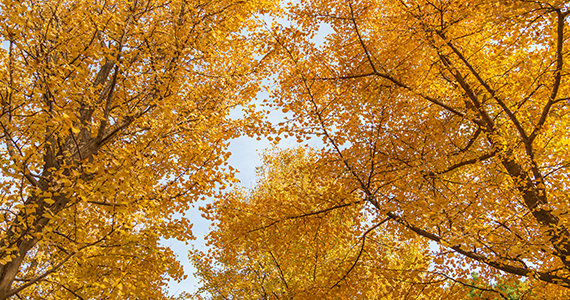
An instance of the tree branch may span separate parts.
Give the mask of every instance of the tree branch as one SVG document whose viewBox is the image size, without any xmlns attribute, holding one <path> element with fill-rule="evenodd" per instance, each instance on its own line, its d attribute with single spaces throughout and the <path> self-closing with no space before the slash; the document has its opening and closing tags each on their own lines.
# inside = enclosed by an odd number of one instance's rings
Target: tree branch
<svg viewBox="0 0 570 300">
<path fill-rule="evenodd" d="M 314 212 L 312 212 L 300 215 L 288 217 L 283 219 L 276 220 L 273 222 L 267 225 L 248 231 L 248 233 L 249 233 L 265 229 L 270 227 L 276 224 L 286 220 L 291 220 L 303 218 L 307 217 L 321 214 L 329 212 L 333 210 L 350 206 L 356 204 L 361 203 L 361 201 L 356 201 L 352 202 L 339 205 L 334 206 L 326 209 Z"/>
<path fill-rule="evenodd" d="M 529 138 L 529 142 L 532 143 L 545 123 L 549 113 L 552 106 L 556 101 L 562 78 L 562 69 L 564 64 L 563 55 L 564 34 L 564 30 L 565 18 L 569 15 L 570 11 L 563 13 L 559 10 L 556 10 L 557 16 L 557 48 L 556 57 L 557 55 L 556 63 L 555 78 L 550 97 L 542 112 L 539 120 L 537 124 L 534 128 Z"/>
<path fill-rule="evenodd" d="M 358 255 L 354 262 L 347 272 L 343 275 L 343 277 L 336 282 L 331 288 L 332 289 L 339 285 L 349 274 L 355 267 L 359 260 L 364 250 L 365 243 L 366 239 L 366 236 L 371 232 L 392 218 L 389 217 L 384 219 L 384 220 L 370 228 L 364 233 L 362 237 L 361 236 L 362 242 L 361 247 Z"/>
<path fill-rule="evenodd" d="M 540 280 L 570 288 L 570 279 L 565 277 L 556 276 L 545 272 L 540 272 L 496 262 L 478 253 L 462 249 L 462 245 L 456 245 L 449 248 L 462 255 L 488 265 L 499 270 L 516 275 L 529 277 L 530 276 L 536 275 Z M 445 240 L 438 236 L 411 224 L 401 217 L 391 212 L 387 212 L 387 216 L 421 236 L 425 237 L 441 245 Z"/>
<path fill-rule="evenodd" d="M 440 31 L 435 31 L 446 43 L 452 50 L 468 68 L 472 74 L 491 96 L 501 107 L 504 110 L 519 132 L 524 143 L 526 144 L 528 140 L 528 136 L 525 130 L 515 115 L 505 103 L 505 102 L 496 95 L 496 91 L 490 87 L 490 86 L 481 76 L 470 63 L 467 59 L 444 34 L 444 33 Z"/>
<path fill-rule="evenodd" d="M 449 59 L 438 51 L 439 56 L 444 65 L 452 74 L 473 104 L 483 119 L 484 124 L 482 124 L 483 130 L 488 131 L 494 131 L 495 127 L 495 124 L 493 120 L 488 114 L 484 108 L 482 103 L 471 87 L 466 81 L 462 74 L 455 68 Z"/>
<path fill-rule="evenodd" d="M 496 151 L 492 151 L 492 152 L 479 156 L 479 157 L 460 162 L 453 165 L 442 171 L 435 172 L 435 174 L 443 174 L 454 170 L 461 167 L 483 161 L 495 156 L 496 155 Z"/>
<path fill-rule="evenodd" d="M 281 279 L 285 285 L 285 286 L 289 291 L 289 287 L 286 280 L 284 276 L 284 274 L 279 264 L 275 258 L 271 251 L 268 251 L 273 260 L 277 267 L 280 274 Z"/>
</svg>

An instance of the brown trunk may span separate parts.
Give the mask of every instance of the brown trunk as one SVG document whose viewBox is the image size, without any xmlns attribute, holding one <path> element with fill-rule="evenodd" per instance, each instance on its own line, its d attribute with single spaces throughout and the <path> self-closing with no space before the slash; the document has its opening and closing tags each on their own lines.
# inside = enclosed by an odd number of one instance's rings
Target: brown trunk
<svg viewBox="0 0 570 300">
<path fill-rule="evenodd" d="M 28 251 L 36 245 L 38 241 L 36 238 L 24 240 L 20 243 L 15 259 L 14 257 L 11 261 L 0 267 L 0 300 L 4 300 L 11 296 L 12 285 L 21 266 L 22 262 L 26 255 Z"/>
</svg>

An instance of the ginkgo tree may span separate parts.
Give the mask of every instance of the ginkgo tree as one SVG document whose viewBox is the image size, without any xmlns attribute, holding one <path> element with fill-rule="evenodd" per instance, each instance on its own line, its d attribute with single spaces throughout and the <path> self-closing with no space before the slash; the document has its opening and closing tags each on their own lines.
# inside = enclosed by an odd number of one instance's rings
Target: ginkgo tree
<svg viewBox="0 0 570 300">
<path fill-rule="evenodd" d="M 569 139 L 568 30 L 570 7 L 565 1 L 448 1 L 408 0 L 322 1 L 316 0 L 290 4 L 289 12 L 292 26 L 275 30 L 273 35 L 280 48 L 278 88 L 271 103 L 292 114 L 291 122 L 280 130 L 301 136 L 315 134 L 322 137 L 328 154 L 337 160 L 339 170 L 368 203 L 375 207 L 376 223 L 387 218 L 405 228 L 412 239 L 427 239 L 439 244 L 443 251 L 451 251 L 454 258 L 435 263 L 441 274 L 466 281 L 469 273 L 455 262 L 463 260 L 482 268 L 481 277 L 490 278 L 504 274 L 527 277 L 534 283 L 544 287 L 549 298 L 566 297 L 570 286 L 570 251 L 568 179 Z M 324 24 L 332 29 L 322 45 L 315 45 L 311 39 Z"/>
<path fill-rule="evenodd" d="M 214 222 L 215 226 L 207 238 L 210 245 L 210 252 L 193 251 L 190 256 L 197 269 L 196 275 L 201 279 L 202 286 L 196 295 L 197 299 L 320 299 L 402 299 L 406 297 L 431 297 L 426 299 L 435 299 L 442 295 L 459 297 L 466 296 L 468 291 L 459 285 L 450 289 L 430 271 L 427 241 L 415 240 L 402 249 L 402 241 L 390 230 L 396 225 L 388 223 L 388 218 L 377 224 L 370 223 L 370 205 L 355 193 L 344 186 L 343 181 L 315 152 L 305 148 L 268 150 L 264 153 L 256 184 L 252 189 L 231 191 L 203 208 L 206 217 Z M 425 285 L 432 280 L 433 285 Z"/>
<path fill-rule="evenodd" d="M 570 297 L 570 239 L 569 193 L 570 87 L 568 83 L 568 28 L 570 5 L 564 1 L 347 0 L 339 1 L 310 0 L 290 3 L 287 9 L 290 26 L 274 26 L 270 33 L 277 46 L 274 58 L 277 88 L 267 104 L 289 113 L 291 119 L 280 128 L 280 133 L 302 137 L 320 136 L 324 144 L 321 159 L 333 167 L 326 169 L 342 180 L 344 189 L 371 207 L 369 222 L 412 244 L 419 240 L 433 242 L 438 251 L 432 255 L 431 272 L 444 281 L 469 286 L 471 269 L 477 268 L 481 279 L 511 286 L 524 281 L 526 298 L 563 299 Z M 323 43 L 315 43 L 313 39 L 323 25 L 331 29 Z M 499 299 L 508 297 L 490 285 L 489 292 Z M 285 261 L 299 259 L 298 250 L 291 249 Z M 353 264 L 358 266 L 362 256 L 352 256 Z M 354 209 L 363 210 L 367 205 L 355 204 Z M 266 237 L 264 243 L 278 242 Z"/>
<path fill-rule="evenodd" d="M 262 156 L 256 184 L 250 189 L 234 189 L 202 208 L 205 217 L 213 222 L 214 228 L 208 235 L 209 250 L 205 252 L 195 250 L 189 255 L 197 271 L 195 275 L 201 280 L 201 286 L 191 299 L 433 299 L 530 299 L 540 294 L 526 281 L 522 281 L 513 276 L 501 276 L 490 283 L 474 273 L 469 274 L 469 280 L 461 281 L 436 269 L 438 261 L 450 256 L 449 251 L 437 253 L 426 239 L 409 239 L 398 223 L 387 217 L 374 223 L 374 208 L 353 189 L 330 157 L 323 159 L 322 154 L 305 147 L 300 148 L 267 150 Z M 463 265 L 467 271 L 470 265 Z"/>
<path fill-rule="evenodd" d="M 90 1 L 16 1 L 0 1 L 1 26 L 0 75 L 0 166 L 0 299 L 164 299 L 168 297 L 165 286 L 168 278 L 182 279 L 184 275 L 174 253 L 159 242 L 162 238 L 192 239 L 191 222 L 185 217 L 174 218 L 175 213 L 182 213 L 195 201 L 209 195 L 232 177 L 225 167 L 227 141 L 241 133 L 244 125 L 259 121 L 256 113 L 248 114 L 248 120 L 231 120 L 227 113 L 240 104 L 247 109 L 258 88 L 260 41 L 255 36 L 257 22 L 253 16 L 274 9 L 274 1 L 196 1 L 174 0 Z"/>
</svg>

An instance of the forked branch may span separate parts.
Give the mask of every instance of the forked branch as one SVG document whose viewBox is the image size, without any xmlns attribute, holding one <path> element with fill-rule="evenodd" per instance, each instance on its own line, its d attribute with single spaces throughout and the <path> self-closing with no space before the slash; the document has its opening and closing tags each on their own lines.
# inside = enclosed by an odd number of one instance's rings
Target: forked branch
<svg viewBox="0 0 570 300">
<path fill-rule="evenodd" d="M 556 42 L 557 46 L 556 53 L 556 65 L 554 83 L 552 89 L 551 94 L 547 103 L 543 109 L 539 120 L 529 137 L 529 142 L 532 143 L 544 125 L 551 109 L 552 105 L 556 103 L 556 99 L 559 91 L 562 79 L 562 71 L 564 63 L 563 51 L 564 37 L 564 29 L 565 19 L 570 13 L 570 11 L 562 12 L 560 9 L 556 10 L 557 16 L 557 38 Z"/>
<path fill-rule="evenodd" d="M 525 268 L 519 267 L 497 262 L 481 254 L 467 250 L 464 245 L 455 245 L 450 247 L 449 247 L 457 253 L 470 258 L 499 270 L 512 274 L 526 277 L 536 275 L 540 280 L 570 288 L 570 279 L 568 278 L 554 275 L 544 272 L 539 272 Z M 447 242 L 438 235 L 429 232 L 408 222 L 408 221 L 394 213 L 388 211 L 387 216 L 394 220 L 405 227 L 419 235 L 429 239 L 441 245 Z"/>
</svg>

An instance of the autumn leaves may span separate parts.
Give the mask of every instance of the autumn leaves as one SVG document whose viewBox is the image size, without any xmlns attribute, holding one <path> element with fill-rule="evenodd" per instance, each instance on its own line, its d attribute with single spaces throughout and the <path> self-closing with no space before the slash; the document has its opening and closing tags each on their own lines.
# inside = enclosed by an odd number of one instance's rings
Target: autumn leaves
<svg viewBox="0 0 570 300">
<path fill-rule="evenodd" d="M 480 268 L 484 279 L 492 282 L 501 277 L 516 284 L 518 276 L 526 276 L 523 297 L 564 298 L 569 284 L 567 218 L 567 154 L 558 141 L 567 139 L 566 120 L 569 88 L 565 78 L 567 67 L 568 8 L 563 2 L 485 1 L 315 1 L 290 4 L 286 13 L 293 25 L 274 29 L 274 62 L 279 68 L 272 105 L 287 109 L 292 116 L 284 131 L 320 135 L 325 146 L 317 151 L 315 163 L 347 194 L 342 196 L 307 188 L 302 198 L 289 187 L 280 192 L 283 198 L 258 194 L 266 186 L 278 187 L 283 180 L 268 176 L 261 177 L 257 187 L 249 193 L 231 195 L 235 203 L 222 198 L 214 204 L 219 226 L 210 238 L 216 246 L 208 258 L 221 262 L 220 269 L 212 269 L 200 262 L 208 291 L 216 297 L 231 297 L 234 290 L 219 289 L 228 280 L 239 281 L 229 275 L 235 269 L 251 272 L 238 291 L 248 290 L 262 298 L 307 298 L 307 294 L 318 294 L 325 298 L 409 298 L 465 297 L 471 268 Z M 420 258 L 416 267 L 390 267 L 381 257 L 389 252 L 378 239 L 395 236 Z M 296 230 L 310 223 L 314 215 L 337 231 L 316 227 L 295 235 L 294 241 L 275 230 L 289 231 L 284 223 L 293 223 Z M 321 253 L 317 241 L 322 234 L 335 241 L 346 237 L 345 244 L 327 254 Z M 313 276 L 305 278 L 309 272 L 293 264 L 302 256 L 302 251 L 311 251 Z M 287 183 L 298 187 L 305 176 L 292 165 L 280 163 L 280 168 L 294 172 Z M 391 281 L 403 278 L 391 270 L 419 271 L 417 277 L 402 280 L 413 287 L 397 286 Z M 240 227 L 249 228 L 238 234 L 247 244 L 226 242 L 224 234 Z M 311 40 L 323 23 L 333 30 L 319 46 Z M 509 297 L 490 284 L 481 288 L 481 297 Z M 346 214 L 353 210 L 359 211 L 349 230 L 334 214 Z M 315 242 L 312 250 L 289 248 L 312 235 Z M 427 251 L 424 243 L 429 240 L 440 245 L 435 252 Z M 338 201 L 351 198 L 360 201 L 346 207 Z M 317 264 L 326 261 L 336 266 L 333 272 Z M 301 205 L 306 198 L 319 207 L 308 208 Z M 383 291 L 366 288 L 366 284 L 385 287 Z M 274 207 L 277 202 L 288 208 L 285 213 Z M 265 161 L 267 168 L 275 168 L 275 161 Z M 286 152 L 274 154 L 275 159 L 290 155 Z M 239 224 L 223 217 L 231 213 Z M 257 245 L 253 254 L 247 246 Z M 231 260 L 223 255 L 235 252 Z M 348 288 L 363 284 L 353 292 Z M 382 272 L 374 273 L 378 265 Z"/>
<path fill-rule="evenodd" d="M 4 46 L 0 55 L 2 113 L 0 117 L 3 162 L 0 234 L 0 298 L 83 299 L 168 299 L 167 278 L 179 279 L 184 276 L 173 252 L 160 244 L 162 238 L 192 239 L 191 223 L 187 218 L 175 219 L 174 215 L 185 211 L 193 202 L 213 194 L 217 185 L 229 181 L 232 175 L 222 167 L 228 155 L 225 149 L 228 140 L 238 135 L 244 122 L 231 120 L 228 115 L 233 106 L 249 103 L 259 88 L 257 74 L 252 75 L 259 49 L 256 39 L 245 36 L 244 32 L 254 32 L 256 27 L 253 16 L 270 11 L 274 4 L 270 2 L 192 1 L 1 1 L 0 7 L 3 23 L 0 33 Z"/>
<path fill-rule="evenodd" d="M 21 1 L 1 1 L 2 28 L 1 83 L 2 191 L 0 229 L 0 298 L 85 299 L 168 299 L 165 277 L 180 279 L 184 276 L 171 250 L 159 244 L 161 238 L 191 239 L 191 220 L 172 218 L 200 199 L 216 196 L 206 213 L 216 226 L 209 237 L 211 252 L 192 254 L 207 297 L 281 299 L 347 298 L 426 299 L 469 297 L 475 288 L 479 297 L 511 297 L 492 282 L 515 286 L 524 298 L 565 298 L 570 284 L 568 218 L 568 102 L 570 90 L 567 81 L 568 8 L 564 1 L 425 1 L 421 0 L 309 1 L 286 3 L 267 1 Z M 319 136 L 324 144 L 320 149 L 292 149 L 265 153 L 256 187 L 222 193 L 216 187 L 232 181 L 232 172 L 225 168 L 227 141 L 242 134 L 263 135 L 271 132 L 300 137 Z M 291 121 L 269 129 L 263 114 L 249 105 L 261 87 L 263 78 L 274 78 L 266 104 L 289 112 Z M 324 23 L 331 31 L 322 42 L 315 43 L 313 37 Z M 234 106 L 246 107 L 244 119 L 234 120 L 228 116 Z M 261 24 L 259 16 L 287 19 L 279 24 Z M 472 284 L 472 268 L 480 270 L 477 284 Z"/>
</svg>

